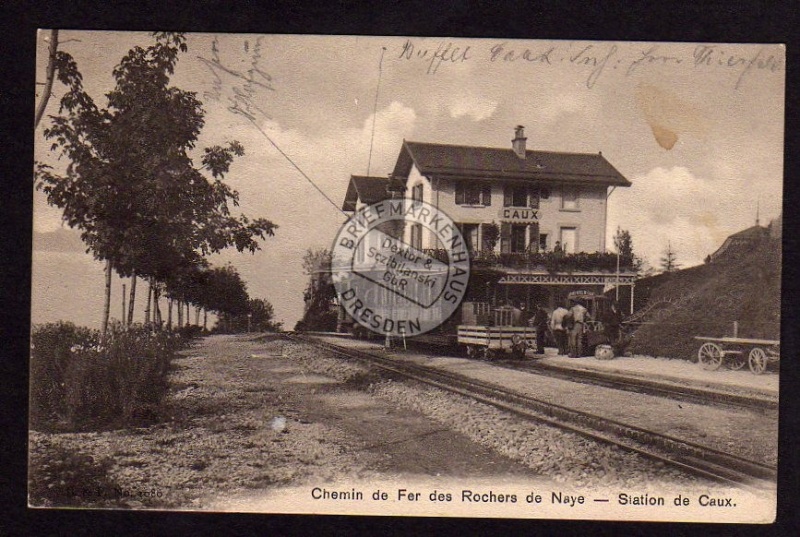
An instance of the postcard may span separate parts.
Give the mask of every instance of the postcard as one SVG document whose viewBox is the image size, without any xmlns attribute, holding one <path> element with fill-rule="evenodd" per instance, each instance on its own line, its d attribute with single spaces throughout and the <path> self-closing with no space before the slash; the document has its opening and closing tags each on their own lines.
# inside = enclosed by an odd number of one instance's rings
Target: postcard
<svg viewBox="0 0 800 537">
<path fill-rule="evenodd" d="M 43 29 L 38 33 L 28 501 L 29 507 L 536 519 L 772 523 L 776 515 L 784 120 L 786 49 L 780 44 L 556 41 L 438 37 L 217 34 Z"/>
</svg>

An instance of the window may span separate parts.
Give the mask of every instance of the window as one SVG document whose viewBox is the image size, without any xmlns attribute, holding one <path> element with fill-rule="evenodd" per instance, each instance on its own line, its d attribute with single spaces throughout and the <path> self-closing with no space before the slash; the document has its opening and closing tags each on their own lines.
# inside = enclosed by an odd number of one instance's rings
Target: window
<svg viewBox="0 0 800 537">
<path fill-rule="evenodd" d="M 539 251 L 546 251 L 548 247 L 547 240 L 548 235 L 543 233 L 539 235 Z"/>
<path fill-rule="evenodd" d="M 527 207 L 527 200 L 528 194 L 527 187 L 523 186 L 514 186 L 510 185 L 505 187 L 504 192 L 504 207 Z"/>
<path fill-rule="evenodd" d="M 476 205 L 491 206 L 491 185 L 482 185 L 472 182 L 457 182 L 455 190 L 455 201 L 457 205 Z"/>
<path fill-rule="evenodd" d="M 561 243 L 562 249 L 564 253 L 575 253 L 577 245 L 577 228 L 573 227 L 562 227 L 560 230 L 561 239 Z"/>
<path fill-rule="evenodd" d="M 516 224 L 511 227 L 511 253 L 524 253 L 526 250 L 526 233 L 527 225 L 523 224 L 522 225 Z"/>
<path fill-rule="evenodd" d="M 579 193 L 577 188 L 567 187 L 563 188 L 562 201 L 562 209 L 567 210 L 578 210 L 578 201 Z"/>
<path fill-rule="evenodd" d="M 479 224 L 456 224 L 463 237 L 467 249 L 471 252 L 477 250 L 479 244 L 478 237 Z"/>
<path fill-rule="evenodd" d="M 540 200 L 540 189 L 531 189 L 529 199 L 529 204 L 530 208 L 538 209 Z"/>
<path fill-rule="evenodd" d="M 413 224 L 410 229 L 411 234 L 410 241 L 412 247 L 421 250 L 422 248 L 422 224 Z"/>
<path fill-rule="evenodd" d="M 421 183 L 412 187 L 411 196 L 414 202 L 423 202 L 423 184 Z"/>
</svg>

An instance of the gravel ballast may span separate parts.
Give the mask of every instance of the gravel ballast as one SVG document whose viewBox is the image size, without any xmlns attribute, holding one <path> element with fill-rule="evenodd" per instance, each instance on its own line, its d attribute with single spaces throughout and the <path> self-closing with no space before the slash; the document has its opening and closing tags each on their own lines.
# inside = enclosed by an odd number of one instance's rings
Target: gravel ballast
<svg viewBox="0 0 800 537">
<path fill-rule="evenodd" d="M 31 431 L 31 505 L 129 508 L 228 509 L 232 498 L 248 496 L 252 510 L 270 512 L 276 494 L 293 488 L 351 483 L 373 483 L 400 478 L 452 479 L 465 484 L 513 479 L 523 483 L 569 487 L 587 491 L 595 487 L 638 491 L 713 490 L 715 485 L 631 453 L 553 427 L 534 425 L 490 406 L 418 383 L 387 377 L 360 363 L 342 360 L 308 344 L 288 342 L 275 337 L 207 337 L 175 361 L 168 402 L 158 423 L 138 429 L 59 434 Z"/>
</svg>

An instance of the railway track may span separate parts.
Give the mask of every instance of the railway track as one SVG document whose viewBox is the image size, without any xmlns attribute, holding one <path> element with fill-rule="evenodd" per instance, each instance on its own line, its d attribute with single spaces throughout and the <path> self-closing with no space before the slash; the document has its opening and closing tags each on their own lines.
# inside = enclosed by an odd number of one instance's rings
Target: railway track
<svg viewBox="0 0 800 537">
<path fill-rule="evenodd" d="M 561 367 L 536 361 L 498 361 L 496 365 L 570 381 L 587 383 L 626 391 L 670 398 L 676 400 L 704 404 L 711 404 L 769 412 L 776 412 L 778 408 L 777 399 L 717 391 L 685 385 L 672 384 L 640 378 L 626 377 L 604 372 Z M 447 351 L 433 344 L 423 343 L 411 343 L 413 345 L 439 355 L 448 355 Z"/>
<path fill-rule="evenodd" d="M 344 359 L 363 361 L 374 367 L 488 404 L 528 420 L 561 428 L 601 442 L 612 444 L 699 476 L 720 482 L 753 488 L 771 487 L 777 477 L 777 468 L 731 454 L 603 417 L 506 390 L 499 386 L 454 374 L 388 358 L 377 353 L 344 347 L 306 336 L 287 334 L 287 339 L 316 346 Z"/>
</svg>

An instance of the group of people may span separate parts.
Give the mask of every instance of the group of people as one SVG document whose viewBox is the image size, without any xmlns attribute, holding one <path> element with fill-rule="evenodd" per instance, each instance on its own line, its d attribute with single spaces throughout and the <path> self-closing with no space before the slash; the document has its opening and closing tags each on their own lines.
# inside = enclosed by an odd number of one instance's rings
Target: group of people
<svg viewBox="0 0 800 537">
<path fill-rule="evenodd" d="M 543 355 L 547 331 L 552 332 L 559 355 L 567 355 L 571 357 L 579 357 L 584 355 L 584 333 L 586 323 L 591 320 L 589 312 L 585 306 L 578 300 L 570 300 L 566 307 L 560 305 L 551 314 L 543 306 L 535 306 L 531 315 L 527 315 L 523 312 L 518 318 L 524 322 L 527 318 L 527 324 L 536 330 L 536 352 Z M 620 323 L 621 317 L 616 304 L 612 303 L 609 311 L 602 320 L 605 332 L 610 342 L 616 342 L 620 335 Z"/>
<path fill-rule="evenodd" d="M 589 320 L 589 313 L 585 306 L 577 301 L 571 300 L 569 304 L 569 309 L 562 306 L 557 307 L 553 312 L 550 321 L 550 329 L 552 332 L 560 355 L 568 354 L 571 357 L 579 357 L 583 355 L 583 336 L 585 323 Z"/>
</svg>

